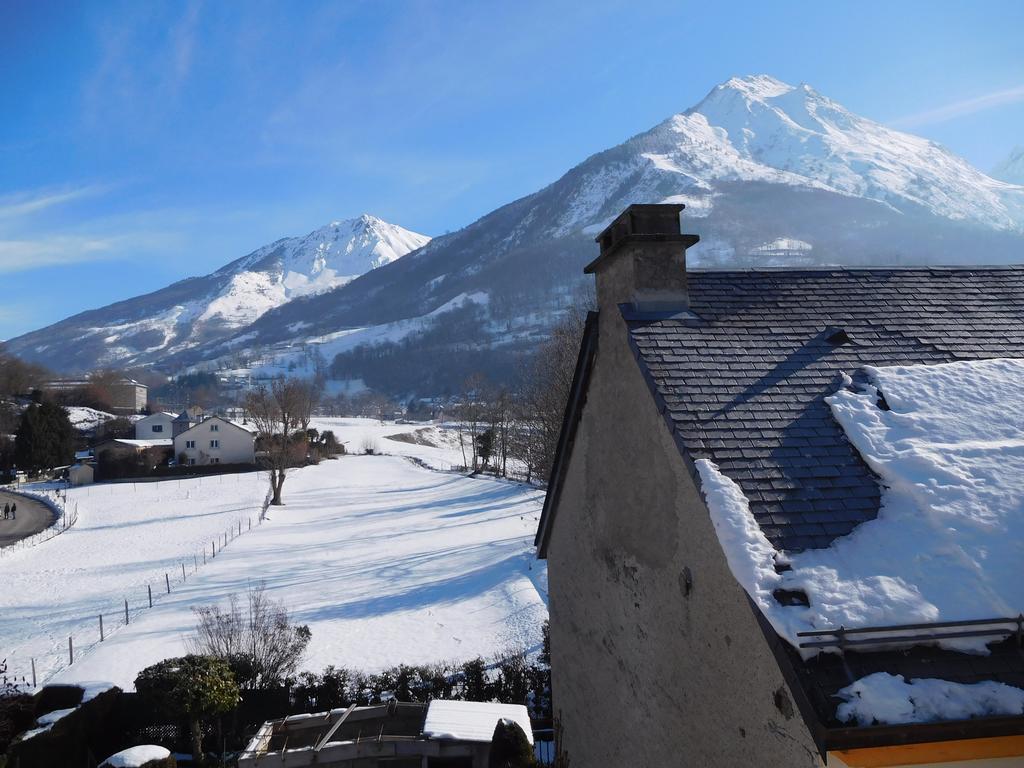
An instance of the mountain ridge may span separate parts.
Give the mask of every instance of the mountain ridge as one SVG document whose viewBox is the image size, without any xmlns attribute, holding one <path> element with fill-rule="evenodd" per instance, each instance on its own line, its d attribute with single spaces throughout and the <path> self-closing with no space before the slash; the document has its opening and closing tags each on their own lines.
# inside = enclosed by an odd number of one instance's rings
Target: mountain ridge
<svg viewBox="0 0 1024 768">
<path fill-rule="evenodd" d="M 616 146 L 591 155 L 544 188 L 498 208 L 460 230 L 434 239 L 403 257 L 322 293 L 299 295 L 229 333 L 149 360 L 168 370 L 230 368 L 274 370 L 274 360 L 295 360 L 293 348 L 312 344 L 329 360 L 340 354 L 339 375 L 347 364 L 358 365 L 344 375 L 363 376 L 366 354 L 354 354 L 361 344 L 438 344 L 438 361 L 457 347 L 475 354 L 497 348 L 515 356 L 540 340 L 583 282 L 582 266 L 594 256 L 593 236 L 632 202 L 683 202 L 684 229 L 700 233 L 702 240 L 687 258 L 695 268 L 1024 262 L 1024 187 L 993 179 L 935 142 L 894 130 L 857 115 L 807 85 L 793 86 L 764 74 L 728 80 L 712 89 L 700 102 Z"/>
<path fill-rule="evenodd" d="M 365 213 L 355 218 L 334 221 L 303 236 L 281 238 L 204 275 L 185 278 L 155 291 L 75 314 L 55 324 L 11 340 L 6 347 L 16 354 L 46 363 L 59 370 L 81 370 L 104 365 L 152 364 L 154 358 L 175 354 L 199 344 L 210 343 L 252 323 L 265 312 L 302 296 L 315 295 L 343 285 L 364 273 L 394 261 L 431 239 Z M 75 338 L 75 344 L 60 344 L 61 362 L 53 360 L 53 335 Z"/>
</svg>

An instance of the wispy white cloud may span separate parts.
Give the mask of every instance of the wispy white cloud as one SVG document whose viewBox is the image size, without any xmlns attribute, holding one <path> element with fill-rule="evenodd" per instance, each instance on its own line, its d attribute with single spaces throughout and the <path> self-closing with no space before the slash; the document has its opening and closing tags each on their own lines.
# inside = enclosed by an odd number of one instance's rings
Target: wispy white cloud
<svg viewBox="0 0 1024 768">
<path fill-rule="evenodd" d="M 115 237 L 103 238 L 75 235 L 59 235 L 34 239 L 22 239 L 0 240 L 0 273 L 6 273 L 31 270 L 46 267 L 102 260 L 113 256 L 119 245 L 123 245 L 122 238 Z"/>
<path fill-rule="evenodd" d="M 173 78 L 169 86 L 175 90 L 186 80 L 191 71 L 200 13 L 202 3 L 198 0 L 192 0 L 186 7 L 183 15 L 171 30 L 169 39 L 170 49 L 170 54 L 173 64 Z"/>
<path fill-rule="evenodd" d="M 49 208 L 92 196 L 101 194 L 108 188 L 98 185 L 84 186 L 51 190 L 17 193 L 0 197 L 0 219 L 14 219 L 40 212 Z"/>
<path fill-rule="evenodd" d="M 27 271 L 46 267 L 84 263 L 129 257 L 166 248 L 173 240 L 162 225 L 160 213 L 144 211 L 98 218 L 90 217 L 84 221 L 63 212 L 40 220 L 39 216 L 65 205 L 85 198 L 104 195 L 112 189 L 111 185 L 94 184 L 17 192 L 0 197 L 0 274 Z"/>
<path fill-rule="evenodd" d="M 83 119 L 87 125 L 102 129 L 112 119 L 131 122 L 137 132 L 158 125 L 177 101 L 181 91 L 192 73 L 203 6 L 202 0 L 190 0 L 186 3 L 168 5 L 164 12 L 156 12 L 148 5 L 129 6 L 127 11 L 114 19 L 104 18 L 94 31 L 99 54 L 97 63 L 91 74 L 83 79 L 81 89 Z"/>
<path fill-rule="evenodd" d="M 0 274 L 27 271 L 41 268 L 139 257 L 146 257 L 153 252 L 169 249 L 177 242 L 174 236 L 163 232 L 139 230 L 122 234 L 81 234 L 77 233 L 5 239 L 0 239 Z"/>
<path fill-rule="evenodd" d="M 1017 103 L 1024 102 L 1024 84 L 1011 88 L 997 91 L 968 99 L 955 102 L 933 109 L 901 117 L 890 122 L 894 127 L 910 128 L 942 122 L 1001 106 Z"/>
</svg>

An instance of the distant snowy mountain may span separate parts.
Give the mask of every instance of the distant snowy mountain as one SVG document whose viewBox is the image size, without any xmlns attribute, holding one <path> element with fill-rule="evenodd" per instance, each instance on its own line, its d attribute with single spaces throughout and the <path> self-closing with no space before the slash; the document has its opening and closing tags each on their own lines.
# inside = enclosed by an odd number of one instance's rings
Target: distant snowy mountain
<svg viewBox="0 0 1024 768">
<path fill-rule="evenodd" d="M 153 365 L 170 356 L 226 337 L 299 296 L 310 296 L 343 286 L 361 275 L 389 263 L 426 244 L 430 238 L 366 214 L 357 218 L 333 222 L 304 236 L 281 239 L 255 251 L 204 277 L 190 278 L 156 292 L 71 317 L 59 323 L 10 341 L 8 349 L 19 356 L 40 361 L 59 370 L 88 369 L 99 366 Z"/>
<path fill-rule="evenodd" d="M 430 238 L 365 214 L 355 219 L 333 222 L 302 237 L 285 238 L 263 247 L 215 272 L 212 276 L 227 278 L 228 282 L 224 290 L 206 305 L 198 319 L 199 323 L 217 322 L 235 328 L 246 326 L 265 312 L 296 297 L 324 292 L 343 285 L 371 270 L 392 262 L 429 242 Z"/>
<path fill-rule="evenodd" d="M 136 358 L 172 371 L 195 368 L 271 371 L 293 367 L 315 349 L 330 362 L 339 354 L 335 374 L 401 393 L 450 390 L 472 367 L 507 373 L 517 352 L 532 349 L 583 282 L 582 267 L 597 254 L 592 238 L 626 206 L 635 202 L 684 202 L 684 230 L 702 236 L 687 258 L 696 267 L 902 264 L 988 264 L 1024 261 L 1024 187 L 992 178 L 937 144 L 860 117 L 806 85 L 793 86 L 764 75 L 732 79 L 714 88 L 700 103 L 613 148 L 590 157 L 544 189 L 502 207 L 457 232 L 433 240 L 410 255 L 330 290 L 303 295 L 305 285 L 320 283 L 305 260 L 286 302 L 277 297 L 287 289 L 287 249 L 275 244 L 240 261 L 254 267 L 275 252 L 265 310 L 247 326 L 233 299 L 202 310 L 214 313 L 188 342 L 168 343 L 162 336 L 132 341 L 135 348 L 155 347 Z M 70 350 L 51 345 L 51 329 L 12 341 L 12 350 L 56 365 Z M 143 326 L 137 320 L 114 332 L 106 350 L 109 360 L 133 359 L 118 348 Z M 264 296 L 246 283 L 246 297 Z M 107 318 L 120 316 L 110 307 L 101 311 Z M 207 335 L 206 322 L 212 322 L 217 334 Z M 230 264 L 231 274 L 250 272 Z"/>
<path fill-rule="evenodd" d="M 992 176 L 996 178 L 1016 184 L 1024 185 L 1024 146 L 1019 146 L 1014 149 L 1008 157 L 993 169 Z"/>
<path fill-rule="evenodd" d="M 436 239 L 410 257 L 321 296 L 299 299 L 267 314 L 233 338 L 186 354 L 173 365 L 222 366 L 227 358 L 245 358 L 245 350 L 258 348 L 261 370 L 296 361 L 291 349 L 297 339 L 317 346 L 328 359 L 342 353 L 336 371 L 405 393 L 425 382 L 453 384 L 474 355 L 480 365 L 499 365 L 498 356 L 483 351 L 527 349 L 542 336 L 582 279 L 581 267 L 597 253 L 592 237 L 632 202 L 684 202 L 684 230 L 701 234 L 702 242 L 688 255 L 693 266 L 811 266 L 829 264 L 986 264 L 1024 261 L 1024 188 L 991 178 L 937 144 L 860 117 L 806 85 L 792 86 L 764 75 L 733 79 L 714 88 L 700 103 L 616 147 L 590 157 L 547 188 L 498 209 L 460 231 Z M 420 355 L 415 373 L 405 378 L 358 347 L 400 342 L 407 361 L 432 344 L 433 353 Z M 459 366 L 437 346 L 440 337 L 450 350 L 460 343 Z"/>
</svg>

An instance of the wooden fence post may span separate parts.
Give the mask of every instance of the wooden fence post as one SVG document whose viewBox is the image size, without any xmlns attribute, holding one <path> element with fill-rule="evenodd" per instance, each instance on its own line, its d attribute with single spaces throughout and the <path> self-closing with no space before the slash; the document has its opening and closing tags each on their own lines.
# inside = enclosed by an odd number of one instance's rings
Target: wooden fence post
<svg viewBox="0 0 1024 768">
<path fill-rule="evenodd" d="M 165 578 L 166 588 L 168 595 L 170 592 L 169 579 L 169 575 L 165 572 Z"/>
<path fill-rule="evenodd" d="M 128 602 L 126 598 L 124 601 L 125 622 L 126 626 L 129 622 Z"/>
<path fill-rule="evenodd" d="M 68 640 L 69 658 L 69 665 L 72 665 L 74 661 L 73 648 L 73 643 L 72 638 L 69 634 Z"/>
<path fill-rule="evenodd" d="M 103 642 L 105 638 L 104 635 L 103 621 L 102 614 L 99 614 L 99 623 L 100 641 Z"/>
<path fill-rule="evenodd" d="M 181 565 L 183 582 L 186 579 L 185 564 L 182 560 Z"/>
<path fill-rule="evenodd" d="M 36 671 L 35 662 L 34 658 L 31 658 L 32 679 L 33 683 L 33 688 L 37 687 Z"/>
</svg>

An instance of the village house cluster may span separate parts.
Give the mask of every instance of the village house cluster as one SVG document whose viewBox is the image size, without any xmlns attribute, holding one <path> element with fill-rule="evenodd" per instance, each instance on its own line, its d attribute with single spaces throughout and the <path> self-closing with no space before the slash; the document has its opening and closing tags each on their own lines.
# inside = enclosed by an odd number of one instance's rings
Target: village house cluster
<svg viewBox="0 0 1024 768">
<path fill-rule="evenodd" d="M 200 407 L 190 406 L 177 415 L 166 412 L 153 413 L 135 421 L 133 438 L 111 438 L 98 443 L 69 469 L 68 475 L 71 485 L 83 485 L 94 481 L 96 471 L 109 478 L 125 473 L 124 467 L 152 469 L 163 466 L 254 465 L 256 461 L 256 429 L 218 415 L 205 415 Z"/>
</svg>

